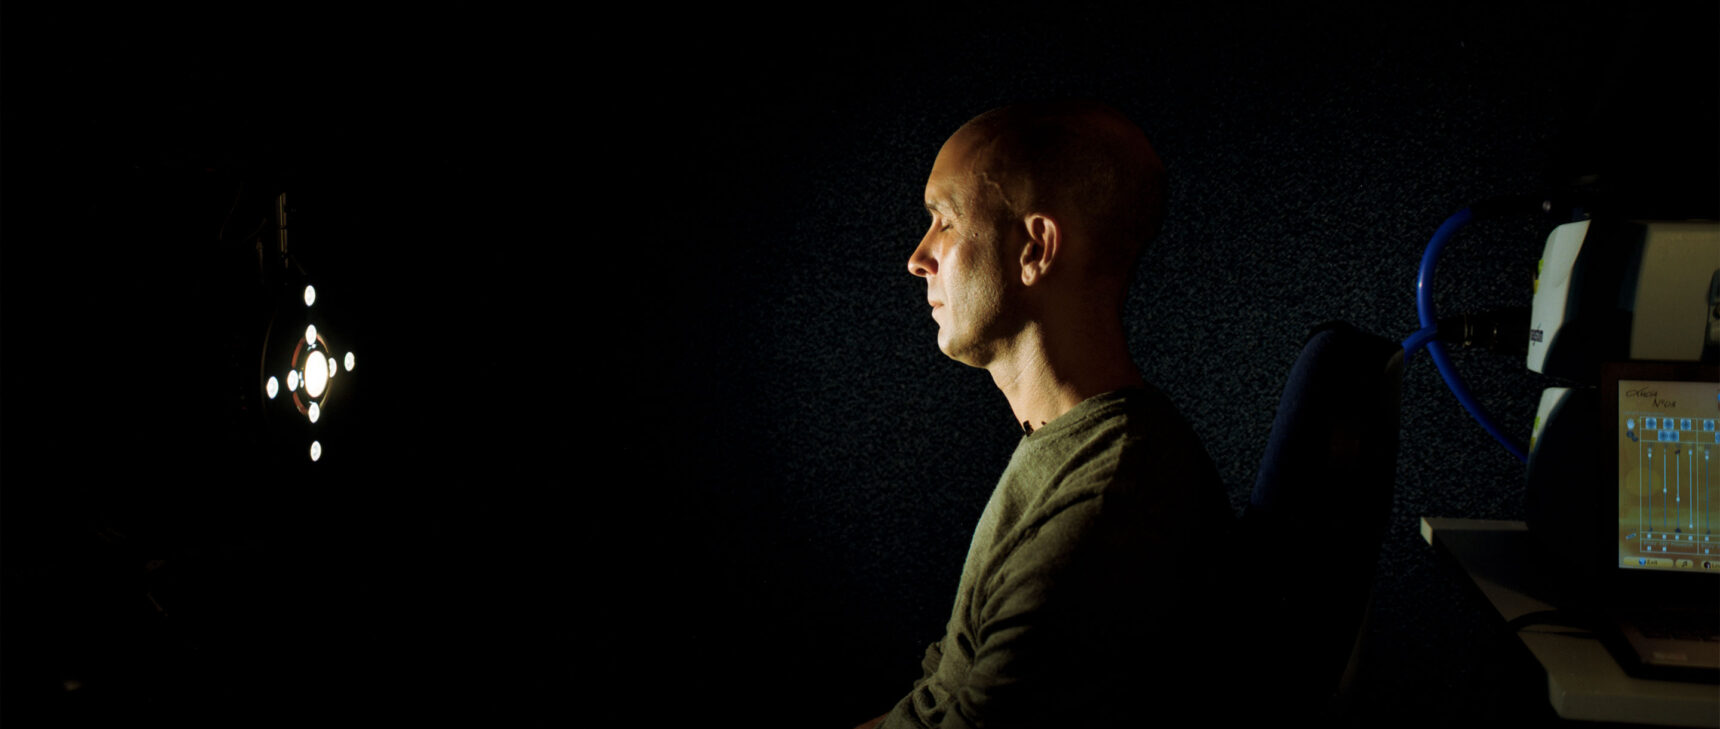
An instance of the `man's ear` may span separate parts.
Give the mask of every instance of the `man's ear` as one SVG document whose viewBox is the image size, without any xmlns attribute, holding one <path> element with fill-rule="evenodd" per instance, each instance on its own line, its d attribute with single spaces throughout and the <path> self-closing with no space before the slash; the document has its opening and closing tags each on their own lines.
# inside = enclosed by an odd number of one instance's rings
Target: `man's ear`
<svg viewBox="0 0 1720 729">
<path fill-rule="evenodd" d="M 1025 228 L 1026 239 L 1022 247 L 1021 260 L 1021 270 L 1022 282 L 1029 286 L 1034 285 L 1046 276 L 1056 262 L 1061 252 L 1060 228 L 1056 220 L 1044 214 L 1035 213 L 1027 216 L 1022 222 Z"/>
</svg>

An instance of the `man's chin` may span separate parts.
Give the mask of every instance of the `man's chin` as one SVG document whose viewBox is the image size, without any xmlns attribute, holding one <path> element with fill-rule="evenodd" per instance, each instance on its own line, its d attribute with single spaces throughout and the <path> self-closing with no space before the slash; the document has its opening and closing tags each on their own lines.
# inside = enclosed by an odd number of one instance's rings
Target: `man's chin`
<svg viewBox="0 0 1720 729">
<path fill-rule="evenodd" d="M 947 357 L 960 363 L 973 367 L 984 368 L 972 347 L 960 347 L 940 335 L 938 342 L 939 349 Z"/>
<path fill-rule="evenodd" d="M 943 331 L 940 330 L 937 342 L 938 347 L 941 353 L 950 358 L 960 361 L 959 350 L 955 349 L 953 344 Z"/>
</svg>

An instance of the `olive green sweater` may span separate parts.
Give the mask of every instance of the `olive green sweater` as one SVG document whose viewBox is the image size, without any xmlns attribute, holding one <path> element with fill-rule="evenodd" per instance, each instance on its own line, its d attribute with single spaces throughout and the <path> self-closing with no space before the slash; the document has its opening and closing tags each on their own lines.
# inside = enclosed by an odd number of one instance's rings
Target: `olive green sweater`
<svg viewBox="0 0 1720 729">
<path fill-rule="evenodd" d="M 1188 557 L 1205 535 L 1225 532 L 1232 517 L 1221 484 L 1203 448 L 1172 404 L 1158 390 L 1129 388 L 1091 398 L 1021 440 L 976 526 L 944 637 L 926 650 L 923 676 L 887 716 L 881 727 L 1076 727 L 1133 725 L 1164 710 L 1151 702 L 1178 699 L 1180 679 L 1172 674 L 1191 633 L 1186 622 L 1200 613 L 1200 597 L 1192 582 L 1204 566 Z"/>
</svg>

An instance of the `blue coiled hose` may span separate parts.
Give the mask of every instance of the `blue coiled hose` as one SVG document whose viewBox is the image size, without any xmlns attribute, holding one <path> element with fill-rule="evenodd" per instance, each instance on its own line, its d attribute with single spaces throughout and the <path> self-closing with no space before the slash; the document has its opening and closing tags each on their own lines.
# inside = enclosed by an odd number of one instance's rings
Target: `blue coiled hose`
<svg viewBox="0 0 1720 729">
<path fill-rule="evenodd" d="M 1472 209 L 1466 207 L 1449 217 L 1434 234 L 1425 251 L 1420 264 L 1417 285 L 1417 311 L 1421 329 L 1403 342 L 1406 358 L 1413 355 L 1416 350 L 1425 347 L 1442 377 L 1458 400 L 1486 430 L 1520 461 L 1527 461 L 1526 448 L 1504 434 L 1469 390 L 1451 363 L 1442 343 L 1437 340 L 1437 322 L 1433 302 L 1432 282 L 1437 262 L 1450 238 L 1474 217 Z"/>
</svg>

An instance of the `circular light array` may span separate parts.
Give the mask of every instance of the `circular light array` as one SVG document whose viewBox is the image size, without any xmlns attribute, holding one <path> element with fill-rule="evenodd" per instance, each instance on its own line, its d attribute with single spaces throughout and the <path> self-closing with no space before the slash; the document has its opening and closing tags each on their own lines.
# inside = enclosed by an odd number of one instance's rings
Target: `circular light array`
<svg viewBox="0 0 1720 729">
<path fill-rule="evenodd" d="M 340 360 L 312 322 L 307 322 L 301 339 L 294 346 L 285 376 L 285 390 L 294 406 L 310 425 L 314 426 L 319 423 L 328 408 L 335 377 L 342 371 L 341 362 L 348 373 L 355 367 L 355 354 L 348 350 Z M 264 384 L 264 390 L 270 400 L 276 399 L 281 393 L 281 383 L 278 377 L 270 375 Z M 303 290 L 302 299 L 307 309 L 314 309 L 318 297 L 315 287 L 307 284 Z M 319 439 L 312 439 L 309 454 L 313 462 L 319 461 L 324 451 Z"/>
</svg>

